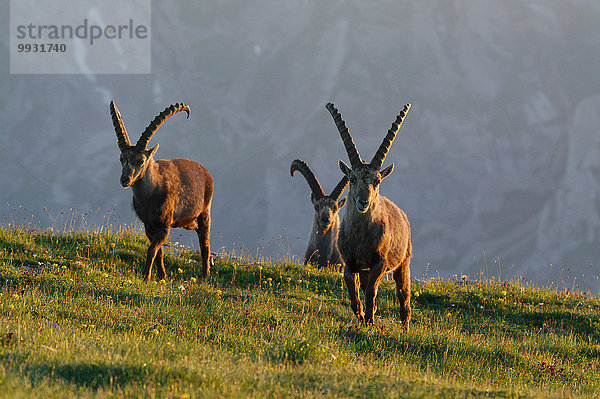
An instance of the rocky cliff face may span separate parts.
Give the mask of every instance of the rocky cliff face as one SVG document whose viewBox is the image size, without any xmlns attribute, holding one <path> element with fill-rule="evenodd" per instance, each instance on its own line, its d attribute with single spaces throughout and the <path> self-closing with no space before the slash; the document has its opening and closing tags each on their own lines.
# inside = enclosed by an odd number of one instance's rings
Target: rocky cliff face
<svg viewBox="0 0 600 399">
<path fill-rule="evenodd" d="M 597 258 L 600 239 L 600 139 L 599 131 L 600 121 L 600 96 L 594 96 L 581 101 L 575 109 L 572 123 L 569 129 L 567 158 L 564 172 L 553 195 L 543 206 L 537 229 L 537 248 L 545 254 L 547 260 L 562 259 L 571 265 L 589 259 L 590 264 Z"/>
<path fill-rule="evenodd" d="M 474 273 L 484 267 L 483 252 L 491 275 L 523 274 L 546 284 L 550 263 L 554 274 L 565 263 L 574 274 L 599 275 L 589 265 L 598 263 L 600 218 L 598 207 L 600 84 L 597 75 L 600 62 L 600 4 L 592 1 L 450 1 L 432 2 L 344 1 L 258 2 L 240 7 L 238 2 L 221 2 L 215 7 L 192 2 L 154 2 L 152 10 L 152 76 L 8 76 L 8 60 L 2 60 L 2 130 L 0 152 L 0 200 L 38 210 L 113 208 L 125 223 L 134 220 L 129 205 L 131 192 L 120 189 L 118 156 L 108 110 L 109 99 L 116 99 L 131 135 L 142 130 L 155 114 L 171 103 L 183 100 L 192 107 L 191 119 L 172 118 L 151 141 L 161 143 L 159 158 L 188 157 L 204 163 L 215 176 L 213 245 L 270 255 L 303 254 L 312 213 L 306 182 L 289 176 L 289 165 L 295 157 L 308 161 L 327 192 L 339 180 L 338 159 L 347 159 L 339 136 L 324 104 L 332 100 L 341 111 L 364 159 L 372 156 L 404 102 L 414 104 L 385 164 L 395 162 L 396 169 L 380 190 L 406 211 L 412 223 L 414 251 L 413 276 L 429 271 Z M 184 231 L 181 243 L 191 240 Z"/>
</svg>

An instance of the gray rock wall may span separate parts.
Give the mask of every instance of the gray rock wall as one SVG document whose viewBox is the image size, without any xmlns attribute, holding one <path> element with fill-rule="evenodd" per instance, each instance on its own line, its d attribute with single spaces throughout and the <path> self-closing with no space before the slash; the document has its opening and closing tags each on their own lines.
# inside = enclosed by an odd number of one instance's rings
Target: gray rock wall
<svg viewBox="0 0 600 399">
<path fill-rule="evenodd" d="M 82 212 L 115 209 L 114 223 L 132 223 L 131 192 L 120 189 L 118 155 L 107 103 L 115 98 L 132 137 L 168 104 L 183 100 L 193 108 L 190 120 L 174 117 L 158 131 L 151 143 L 160 142 L 159 158 L 188 157 L 204 163 L 215 176 L 213 246 L 272 256 L 302 255 L 312 212 L 307 187 L 301 179 L 289 177 L 289 163 L 299 157 L 310 164 L 326 190 L 330 190 L 340 177 L 337 159 L 347 159 L 339 136 L 324 104 L 333 100 L 341 111 L 364 159 L 372 156 L 404 102 L 414 104 L 385 162 L 397 164 L 394 173 L 382 183 L 381 192 L 405 209 L 412 223 L 414 248 L 413 275 L 418 277 L 428 269 L 450 274 L 488 269 L 488 274 L 503 277 L 522 273 L 537 282 L 556 281 L 564 264 L 572 275 L 597 276 L 599 214 L 598 125 L 600 86 L 600 3 L 592 1 L 402 1 L 271 2 L 221 2 L 215 6 L 193 1 L 154 1 L 152 11 L 152 76 L 71 76 L 8 75 L 8 60 L 0 61 L 2 102 L 0 106 L 0 201 L 8 214 L 18 204 L 45 220 L 44 206 L 54 215 L 70 207 Z M 190 244 L 194 238 L 183 230 L 174 240 Z M 0 14 L 8 27 L 6 3 Z M 8 36 L 1 41 L 7 52 Z"/>
</svg>

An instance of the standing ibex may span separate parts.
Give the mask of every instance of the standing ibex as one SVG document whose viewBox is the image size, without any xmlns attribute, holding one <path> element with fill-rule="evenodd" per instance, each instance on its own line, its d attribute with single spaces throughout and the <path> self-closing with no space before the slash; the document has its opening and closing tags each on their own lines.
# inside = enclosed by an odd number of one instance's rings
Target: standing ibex
<svg viewBox="0 0 600 399">
<path fill-rule="evenodd" d="M 346 199 L 340 197 L 348 184 L 348 180 L 346 176 L 343 177 L 328 197 L 325 195 L 320 184 L 307 164 L 301 160 L 297 159 L 292 162 L 290 172 L 292 177 L 295 171 L 299 171 L 305 178 L 311 190 L 310 198 L 315 210 L 311 230 L 307 247 L 304 258 L 304 264 L 312 263 L 321 268 L 329 266 L 334 266 L 342 262 L 337 245 L 338 232 L 340 223 L 338 213 L 339 209 L 344 206 Z"/>
<path fill-rule="evenodd" d="M 158 144 L 149 150 L 146 146 L 157 129 L 170 117 L 177 112 L 186 111 L 189 118 L 190 109 L 187 105 L 177 103 L 168 107 L 149 124 L 135 145 L 131 145 L 120 113 L 111 100 L 110 110 L 120 152 L 120 161 L 122 165 L 121 184 L 124 188 L 133 187 L 133 209 L 144 224 L 145 232 L 151 243 L 147 251 L 146 263 L 143 272 L 143 279 L 150 281 L 152 264 L 157 260 L 157 274 L 159 279 L 167 278 L 163 260 L 162 245 L 166 242 L 171 228 L 183 227 L 189 230 L 196 230 L 199 240 L 202 258 L 202 271 L 204 278 L 210 275 L 210 251 L 209 244 L 210 222 L 210 211 L 213 192 L 213 179 L 204 166 L 196 162 L 187 159 L 157 160 L 152 159 L 158 148 Z"/>
<path fill-rule="evenodd" d="M 406 214 L 391 201 L 379 194 L 379 183 L 393 171 L 393 164 L 381 170 L 382 164 L 410 106 L 408 103 L 397 117 L 370 163 L 363 162 L 340 114 L 331 102 L 325 106 L 332 115 L 342 139 L 351 163 L 351 169 L 340 160 L 339 165 L 343 173 L 348 177 L 350 184 L 345 215 L 340 228 L 338 243 L 339 250 L 345 262 L 344 277 L 350 297 L 352 309 L 360 321 L 372 325 L 376 307 L 376 299 L 378 287 L 386 272 L 392 271 L 396 286 L 396 294 L 400 304 L 400 316 L 404 327 L 408 330 L 411 316 L 410 299 L 410 260 L 412 251 L 410 233 L 410 227 Z M 363 312 L 358 290 L 358 282 L 365 295 L 365 311 Z"/>
</svg>

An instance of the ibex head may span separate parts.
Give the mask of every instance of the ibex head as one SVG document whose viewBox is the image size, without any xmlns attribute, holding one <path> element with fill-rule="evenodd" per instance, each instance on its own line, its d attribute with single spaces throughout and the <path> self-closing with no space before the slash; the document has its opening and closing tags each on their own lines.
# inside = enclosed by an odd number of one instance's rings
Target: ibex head
<svg viewBox="0 0 600 399">
<path fill-rule="evenodd" d="M 120 157 L 120 161 L 122 165 L 122 171 L 120 181 L 121 185 L 125 188 L 129 187 L 144 176 L 149 163 L 159 146 L 158 144 L 150 149 L 146 149 L 146 146 L 153 135 L 164 122 L 175 113 L 186 110 L 188 119 L 190 114 L 190 109 L 187 105 L 178 103 L 171 105 L 158 115 L 155 118 L 147 127 L 136 144 L 132 146 L 127 133 L 120 113 L 112 100 L 110 106 L 110 110 L 114 128 L 117 136 L 117 141 L 118 147 L 121 153 Z"/>
<path fill-rule="evenodd" d="M 299 171 L 305 178 L 311 189 L 310 198 L 315 210 L 316 221 L 319 227 L 322 231 L 326 231 L 331 228 L 335 220 L 335 216 L 344 205 L 347 198 L 340 198 L 348 183 L 348 179 L 344 176 L 333 190 L 329 196 L 325 195 L 320 184 L 309 167 L 304 161 L 297 159 L 291 163 L 290 173 L 292 177 L 295 171 Z"/>
<path fill-rule="evenodd" d="M 392 164 L 381 170 L 380 169 L 392 143 L 407 113 L 410 108 L 410 104 L 406 104 L 396 119 L 370 163 L 363 162 L 359 154 L 339 111 L 336 109 L 333 103 L 329 103 L 325 106 L 331 114 L 335 122 L 349 157 L 351 167 L 348 167 L 343 161 L 339 160 L 339 166 L 342 171 L 349 180 L 350 184 L 348 198 L 354 203 L 356 208 L 359 213 L 363 213 L 367 212 L 379 194 L 379 185 L 383 179 L 389 175 L 393 170 L 394 165 Z"/>
</svg>

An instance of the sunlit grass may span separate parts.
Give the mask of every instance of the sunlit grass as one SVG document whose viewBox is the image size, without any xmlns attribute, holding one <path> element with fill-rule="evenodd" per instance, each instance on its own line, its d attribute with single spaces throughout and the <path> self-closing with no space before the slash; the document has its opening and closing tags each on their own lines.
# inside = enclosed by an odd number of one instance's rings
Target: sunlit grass
<svg viewBox="0 0 600 399">
<path fill-rule="evenodd" d="M 595 396 L 600 392 L 600 305 L 599 298 L 536 287 L 517 281 L 471 281 L 467 278 L 433 279 L 413 283 L 413 325 L 407 334 L 400 326 L 393 284 L 385 279 L 379 291 L 379 305 L 375 327 L 356 326 L 340 272 L 321 271 L 289 263 L 263 263 L 247 258 L 219 258 L 208 281 L 201 280 L 198 254 L 174 244 L 166 248 L 165 261 L 170 280 L 146 284 L 139 278 L 145 256 L 146 238 L 132 229 L 119 232 L 66 232 L 61 234 L 13 227 L 0 229 L 0 397 L 294 397 L 523 397 Z"/>
</svg>

